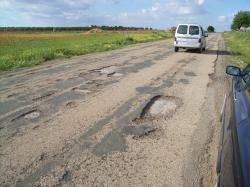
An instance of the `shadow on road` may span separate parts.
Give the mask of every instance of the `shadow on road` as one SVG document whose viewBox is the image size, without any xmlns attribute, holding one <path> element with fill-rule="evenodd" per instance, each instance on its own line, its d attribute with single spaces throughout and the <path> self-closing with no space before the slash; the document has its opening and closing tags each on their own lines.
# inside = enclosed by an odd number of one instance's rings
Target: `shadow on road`
<svg viewBox="0 0 250 187">
<path fill-rule="evenodd" d="M 207 49 L 201 53 L 203 54 L 218 55 L 216 54 L 221 55 L 232 55 L 230 52 L 229 51 L 221 50 L 216 50 Z M 186 49 L 185 52 L 192 53 L 198 53 L 200 52 L 196 49 Z M 240 55 L 240 53 L 234 53 L 233 55 L 235 55 Z"/>
<path fill-rule="evenodd" d="M 218 50 L 212 50 L 208 49 L 204 52 L 202 53 L 207 54 L 211 54 L 218 55 L 216 54 L 221 55 L 231 55 L 231 53 L 227 51 L 222 50 L 224 51 Z"/>
</svg>

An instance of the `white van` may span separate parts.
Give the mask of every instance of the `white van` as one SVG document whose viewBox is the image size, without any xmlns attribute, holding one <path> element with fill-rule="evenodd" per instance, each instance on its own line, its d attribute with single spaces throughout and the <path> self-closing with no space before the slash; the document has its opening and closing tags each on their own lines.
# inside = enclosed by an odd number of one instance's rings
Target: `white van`
<svg viewBox="0 0 250 187">
<path fill-rule="evenodd" d="M 179 48 L 184 48 L 199 49 L 199 51 L 201 54 L 203 50 L 204 52 L 206 47 L 206 42 L 207 32 L 205 32 L 201 26 L 197 24 L 178 24 L 175 35 L 174 48 L 175 52 L 178 52 Z"/>
</svg>

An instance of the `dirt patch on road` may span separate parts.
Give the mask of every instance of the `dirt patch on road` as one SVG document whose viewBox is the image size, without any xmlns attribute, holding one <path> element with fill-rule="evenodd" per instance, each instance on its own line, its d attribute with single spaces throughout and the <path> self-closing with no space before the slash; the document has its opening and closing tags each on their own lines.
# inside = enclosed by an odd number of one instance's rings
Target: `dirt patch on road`
<svg viewBox="0 0 250 187">
<path fill-rule="evenodd" d="M 94 29 L 92 29 L 86 32 L 86 34 L 99 33 L 105 32 L 104 31 L 104 30 L 96 28 Z"/>
</svg>

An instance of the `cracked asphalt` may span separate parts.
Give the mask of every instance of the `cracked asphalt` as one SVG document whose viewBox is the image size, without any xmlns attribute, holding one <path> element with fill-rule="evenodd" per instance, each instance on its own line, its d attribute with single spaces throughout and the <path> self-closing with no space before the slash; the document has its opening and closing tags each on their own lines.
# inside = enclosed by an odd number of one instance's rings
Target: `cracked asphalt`
<svg viewBox="0 0 250 187">
<path fill-rule="evenodd" d="M 201 54 L 191 50 L 182 50 L 177 53 L 173 52 L 173 39 L 149 43 L 132 45 L 125 48 L 112 51 L 52 61 L 43 65 L 0 74 L 0 186 L 66 186 L 70 185 L 93 186 L 213 186 L 216 180 L 215 167 L 220 126 L 219 119 L 219 113 L 226 88 L 226 78 L 223 71 L 226 61 L 226 55 L 222 33 L 209 34 L 207 41 L 207 51 Z"/>
</svg>

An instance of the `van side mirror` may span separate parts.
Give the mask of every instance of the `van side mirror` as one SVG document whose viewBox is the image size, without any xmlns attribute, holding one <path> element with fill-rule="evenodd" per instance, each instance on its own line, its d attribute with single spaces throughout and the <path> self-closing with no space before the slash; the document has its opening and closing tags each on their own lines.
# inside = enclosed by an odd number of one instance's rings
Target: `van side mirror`
<svg viewBox="0 0 250 187">
<path fill-rule="evenodd" d="M 227 66 L 226 68 L 226 72 L 228 75 L 235 76 L 241 76 L 241 69 L 239 67 L 233 66 Z"/>
</svg>

